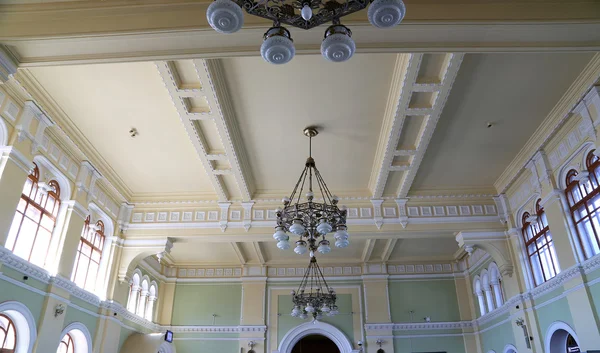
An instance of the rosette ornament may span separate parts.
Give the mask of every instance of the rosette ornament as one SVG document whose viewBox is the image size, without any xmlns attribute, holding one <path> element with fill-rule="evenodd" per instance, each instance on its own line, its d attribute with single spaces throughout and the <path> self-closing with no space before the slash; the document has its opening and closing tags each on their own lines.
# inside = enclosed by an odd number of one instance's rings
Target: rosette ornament
<svg viewBox="0 0 600 353">
<path fill-rule="evenodd" d="M 236 32 L 242 28 L 244 20 L 242 8 L 232 0 L 216 0 L 207 8 L 207 19 L 211 27 L 218 32 L 228 34 Z"/>
<path fill-rule="evenodd" d="M 290 61 L 295 56 L 295 48 L 290 33 L 286 28 L 279 26 L 273 26 L 264 35 L 264 40 L 260 48 L 261 55 L 265 61 L 274 64 L 284 64 Z"/>
<path fill-rule="evenodd" d="M 406 10 L 405 6 L 402 0 L 373 0 L 369 7 L 367 15 L 370 23 L 377 28 L 390 28 L 399 24 L 405 16 Z"/>
<path fill-rule="evenodd" d="M 342 62 L 346 61 L 352 57 L 356 49 L 355 41 L 351 38 L 352 34 L 349 28 L 340 24 L 334 24 L 325 31 L 325 37 L 321 45 L 321 54 L 328 60 L 334 62 Z"/>
</svg>

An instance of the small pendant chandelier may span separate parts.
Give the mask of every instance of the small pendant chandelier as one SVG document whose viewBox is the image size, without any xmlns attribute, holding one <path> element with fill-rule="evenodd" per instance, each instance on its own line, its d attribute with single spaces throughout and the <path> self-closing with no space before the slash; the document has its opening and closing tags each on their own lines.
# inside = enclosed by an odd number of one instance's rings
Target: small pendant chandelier
<svg viewBox="0 0 600 353">
<path fill-rule="evenodd" d="M 336 316 L 339 312 L 336 303 L 336 294 L 334 290 L 329 287 L 318 264 L 313 252 L 311 250 L 311 257 L 309 265 L 304 275 L 297 291 L 292 291 L 292 301 L 294 305 L 291 315 L 305 320 L 310 314 L 316 320 L 320 320 L 324 314 L 328 316 Z"/>
<path fill-rule="evenodd" d="M 367 15 L 370 23 L 376 28 L 388 28 L 393 27 L 400 23 L 404 17 L 406 12 L 405 6 L 402 0 L 215 0 L 207 9 L 207 19 L 211 27 L 219 33 L 233 33 L 241 29 L 243 25 L 243 9 L 249 14 L 273 21 L 273 26 L 265 33 L 261 47 L 261 55 L 265 61 L 274 64 L 283 64 L 288 62 L 295 56 L 295 48 L 290 33 L 282 24 L 307 30 L 331 22 L 332 25 L 327 28 L 321 46 L 321 54 L 328 60 L 334 62 L 342 62 L 348 60 L 354 54 L 356 47 L 349 28 L 341 24 L 340 19 L 345 16 L 362 10 L 368 7 Z"/>
<path fill-rule="evenodd" d="M 299 237 L 294 250 L 297 254 L 302 255 L 308 251 L 312 253 L 317 251 L 325 255 L 331 251 L 330 242 L 326 238 L 327 234 L 334 232 L 335 246 L 339 248 L 343 248 L 349 245 L 346 223 L 346 206 L 338 207 L 338 197 L 331 194 L 312 157 L 312 138 L 319 133 L 314 127 L 304 128 L 304 133 L 309 139 L 309 155 L 299 179 L 290 196 L 282 199 L 284 207 L 277 209 L 277 225 L 273 236 L 277 242 L 277 247 L 283 250 L 290 249 L 288 231 Z M 313 177 L 316 181 L 316 184 L 321 195 L 317 203 L 313 190 Z M 304 199 L 301 198 L 306 186 L 308 190 Z"/>
</svg>

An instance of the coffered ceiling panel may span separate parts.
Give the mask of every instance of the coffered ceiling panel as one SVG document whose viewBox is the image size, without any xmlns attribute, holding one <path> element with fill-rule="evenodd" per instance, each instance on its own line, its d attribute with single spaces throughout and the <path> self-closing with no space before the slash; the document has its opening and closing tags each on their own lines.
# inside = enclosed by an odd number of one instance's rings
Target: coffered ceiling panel
<svg viewBox="0 0 600 353">
<path fill-rule="evenodd" d="M 320 134 L 313 140 L 313 158 L 333 193 L 369 195 L 368 184 L 373 159 L 382 123 L 396 55 L 382 54 L 357 54 L 348 62 L 337 64 L 326 62 L 321 56 L 297 56 L 288 64 L 279 66 L 267 64 L 260 58 L 236 58 L 222 59 L 223 70 L 236 115 L 240 131 L 248 156 L 258 195 L 272 195 L 281 196 L 290 192 L 299 176 L 308 155 L 308 140 L 301 132 L 308 125 L 321 126 Z"/>
<path fill-rule="evenodd" d="M 452 261 L 454 253 L 459 249 L 457 243 L 453 236 L 441 238 L 417 239 L 419 238 L 408 239 L 398 239 L 390 255 L 389 260 L 391 262 L 429 261 Z M 382 240 L 378 240 L 380 243 Z"/>
<path fill-rule="evenodd" d="M 419 193 L 427 190 L 470 189 L 492 189 L 492 185 L 538 127 L 594 55 L 590 53 L 566 54 L 562 53 L 538 54 L 466 54 L 464 60 L 423 161 L 412 185 L 411 193 Z M 491 128 L 486 127 L 488 122 L 493 124 Z"/>
<path fill-rule="evenodd" d="M 181 122 L 154 63 L 130 63 L 125 64 L 112 64 L 32 68 L 30 72 L 64 113 L 64 118 L 69 120 L 95 150 L 124 183 L 134 197 L 152 194 L 170 198 L 183 194 L 212 199 L 217 197 Z M 134 126 L 140 134 L 133 139 L 128 132 Z"/>
<path fill-rule="evenodd" d="M 240 260 L 232 243 L 226 242 L 201 242 L 203 243 L 183 240 L 177 240 L 172 249 L 169 255 L 177 265 L 183 265 L 213 264 L 228 265 L 241 265 Z"/>
</svg>

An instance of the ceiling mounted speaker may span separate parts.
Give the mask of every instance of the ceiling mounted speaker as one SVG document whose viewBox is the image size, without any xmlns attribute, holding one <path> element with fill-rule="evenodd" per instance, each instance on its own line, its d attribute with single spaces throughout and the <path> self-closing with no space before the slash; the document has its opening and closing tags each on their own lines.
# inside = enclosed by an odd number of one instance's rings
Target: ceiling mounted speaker
<svg viewBox="0 0 600 353">
<path fill-rule="evenodd" d="M 372 25 L 378 28 L 388 28 L 393 27 L 399 24 L 405 16 L 406 10 L 405 6 L 402 0 L 374 0 L 369 6 L 367 15 L 369 20 Z"/>
<path fill-rule="evenodd" d="M 278 26 L 270 28 L 264 35 L 264 40 L 260 50 L 261 54 L 264 60 L 273 64 L 284 64 L 290 61 L 295 56 L 295 48 L 290 33 L 286 28 Z"/>
<path fill-rule="evenodd" d="M 352 34 L 350 29 L 340 24 L 330 26 L 326 31 L 324 40 L 321 45 L 321 54 L 328 60 L 334 62 L 341 62 L 346 61 L 352 57 L 356 49 L 355 41 L 351 38 Z"/>
<path fill-rule="evenodd" d="M 217 0 L 210 4 L 207 10 L 207 19 L 211 27 L 218 32 L 228 34 L 236 32 L 243 26 L 243 12 L 240 6 L 231 0 Z"/>
</svg>

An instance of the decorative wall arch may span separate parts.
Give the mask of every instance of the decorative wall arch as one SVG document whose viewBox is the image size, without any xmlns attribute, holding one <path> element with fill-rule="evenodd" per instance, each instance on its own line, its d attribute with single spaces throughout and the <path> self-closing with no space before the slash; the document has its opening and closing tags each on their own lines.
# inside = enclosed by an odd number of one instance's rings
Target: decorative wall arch
<svg viewBox="0 0 600 353">
<path fill-rule="evenodd" d="M 38 155 L 33 158 L 33 162 L 37 164 L 40 170 L 40 181 L 48 182 L 42 177 L 45 170 L 49 171 L 52 175 L 55 180 L 59 183 L 61 191 L 60 195 L 61 201 L 65 201 L 70 199 L 72 195 L 71 181 L 53 164 L 45 157 L 40 155 Z"/>
<path fill-rule="evenodd" d="M 574 330 L 566 323 L 562 321 L 554 321 L 549 327 L 546 333 L 544 345 L 546 353 L 564 353 L 568 336 L 570 335 L 579 343 L 580 341 Z"/>
<path fill-rule="evenodd" d="M 488 268 L 488 272 L 490 281 L 490 283 L 496 283 L 501 279 L 501 275 L 497 265 L 495 262 L 491 262 Z"/>
<path fill-rule="evenodd" d="M 344 333 L 334 326 L 329 324 L 318 321 L 313 322 L 307 322 L 297 326 L 286 333 L 279 345 L 279 349 L 276 353 L 290 353 L 295 345 L 297 343 L 303 338 L 309 335 L 321 335 L 329 339 L 334 342 L 340 351 L 340 353 L 358 353 L 361 351 L 353 349 L 353 345 L 345 335 Z"/>
<path fill-rule="evenodd" d="M 74 353 L 92 353 L 92 342 L 91 335 L 89 331 L 86 326 L 79 322 L 73 322 L 63 329 L 60 336 L 61 340 L 66 334 L 69 334 L 73 341 L 74 349 Z"/>
<path fill-rule="evenodd" d="M 15 326 L 17 333 L 17 340 L 15 349 L 15 353 L 31 353 L 37 337 L 37 332 L 35 320 L 29 309 L 22 303 L 14 301 L 7 301 L 0 304 L 0 313 L 1 313 L 9 317 Z"/>
<path fill-rule="evenodd" d="M 105 237 L 112 237 L 114 234 L 114 222 L 96 203 L 92 202 L 88 204 L 88 208 L 92 214 L 92 223 L 96 223 L 96 221 L 101 220 L 103 221 L 105 229 L 104 232 Z"/>
<path fill-rule="evenodd" d="M 525 212 L 529 212 L 531 214 L 535 214 L 537 201 L 539 200 L 541 196 L 538 192 L 535 192 L 522 204 L 514 214 L 515 219 L 517 224 L 517 228 L 522 229 L 523 225 L 522 219 Z"/>
<path fill-rule="evenodd" d="M 515 346 L 511 344 L 507 344 L 504 348 L 503 351 L 503 353 L 518 353 L 516 348 Z"/>
<path fill-rule="evenodd" d="M 561 190 L 565 189 L 567 185 L 565 183 L 566 175 L 570 169 L 574 169 L 578 171 L 586 170 L 586 159 L 588 154 L 591 150 L 595 149 L 594 143 L 590 141 L 584 143 L 574 152 L 570 156 L 560 167 L 556 169 L 559 173 L 555 174 L 558 178 L 558 183 Z M 582 153 L 581 158 L 577 158 L 580 153 Z"/>
<path fill-rule="evenodd" d="M 4 146 L 7 145 L 8 141 L 8 129 L 5 123 L 3 118 L 0 117 L 0 146 Z"/>
</svg>

